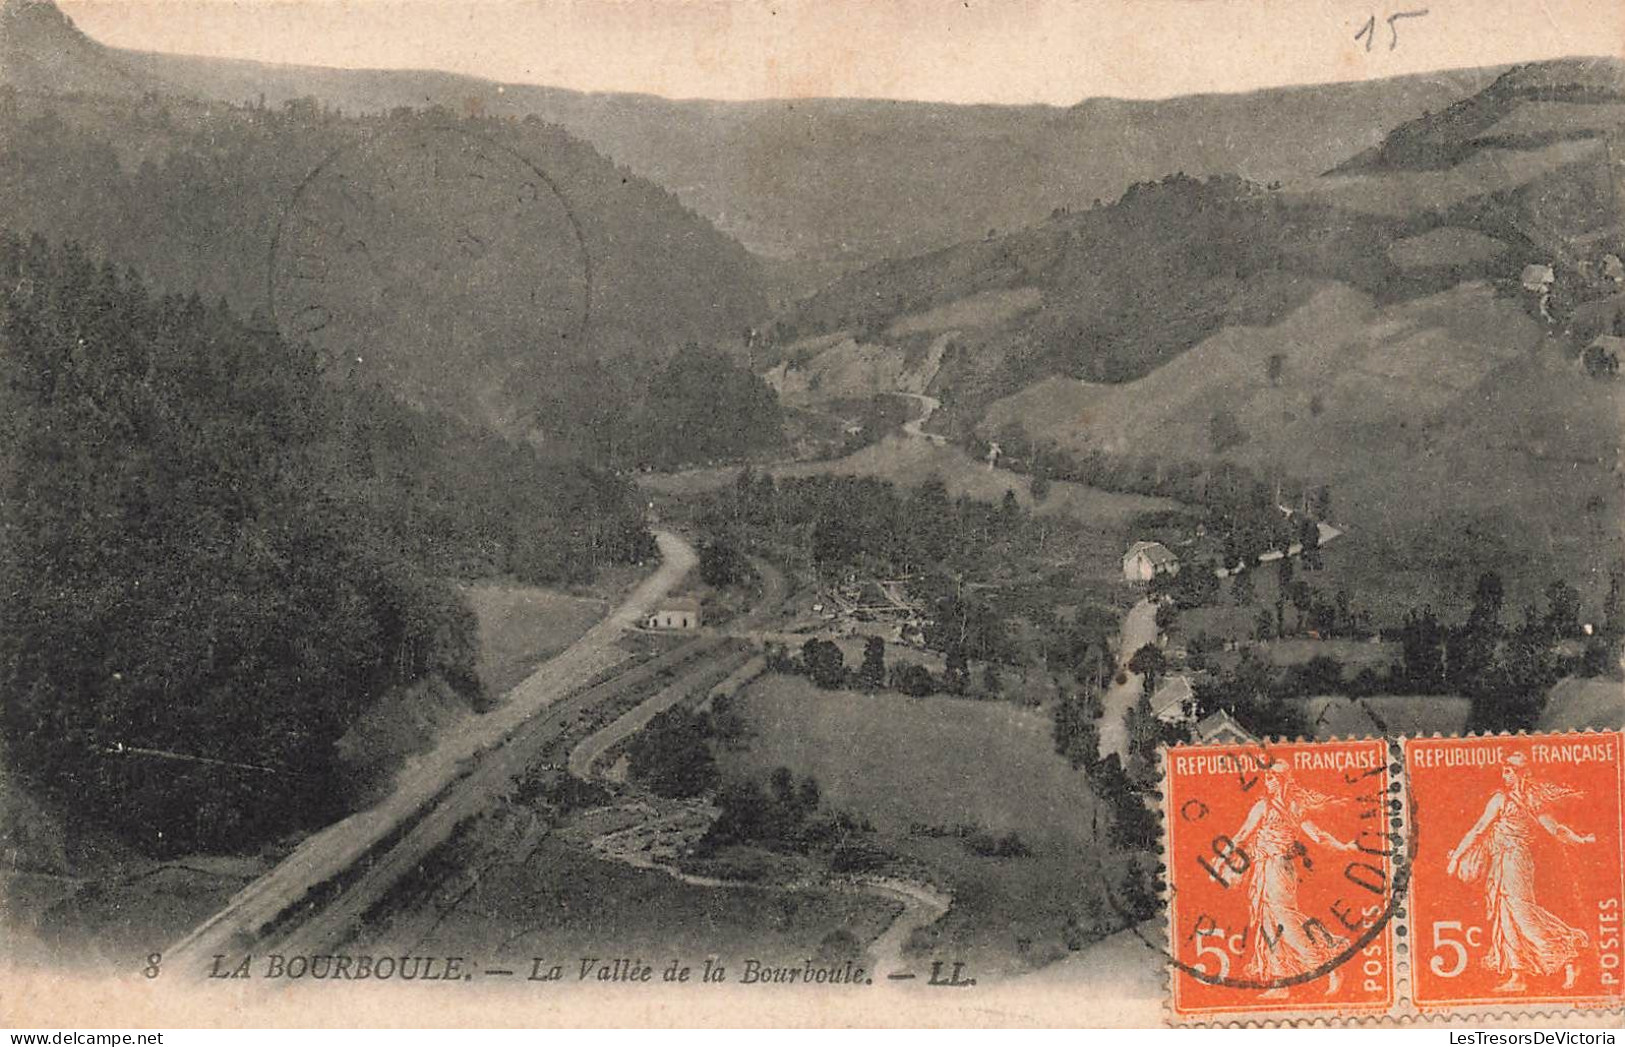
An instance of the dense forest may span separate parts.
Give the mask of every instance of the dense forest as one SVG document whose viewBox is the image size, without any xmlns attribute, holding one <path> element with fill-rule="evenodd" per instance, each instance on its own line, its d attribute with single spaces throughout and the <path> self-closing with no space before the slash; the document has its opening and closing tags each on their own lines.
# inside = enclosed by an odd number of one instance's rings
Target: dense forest
<svg viewBox="0 0 1625 1047">
<path fill-rule="evenodd" d="M 690 343 L 678 350 L 663 366 L 621 376 L 594 360 L 558 370 L 534 394 L 541 402 L 531 425 L 547 446 L 581 459 L 614 468 L 645 467 L 665 469 L 716 461 L 729 461 L 782 449 L 785 439 L 783 416 L 777 394 L 759 377 L 724 352 Z"/>
<path fill-rule="evenodd" d="M 169 96 L 136 99 L 28 94 L 0 85 L 0 140 L 7 143 L 7 163 L 0 167 L 0 208 L 9 227 L 77 243 L 121 266 L 135 266 L 156 290 L 223 299 L 241 314 L 277 312 L 282 332 L 301 331 L 300 310 L 332 319 L 314 340 L 329 356 L 374 377 L 397 396 L 510 431 L 546 404 L 543 393 L 589 362 L 621 383 L 657 370 L 688 341 L 711 345 L 742 337 L 767 309 L 756 260 L 668 193 L 616 165 L 554 125 L 427 108 L 356 118 L 299 99 L 276 108 L 211 105 Z M 608 384 L 588 390 L 613 403 Z"/>
<path fill-rule="evenodd" d="M 655 551 L 629 486 L 612 477 L 542 458 L 529 448 L 401 405 L 381 391 L 323 378 L 319 357 L 194 296 L 158 295 L 80 249 L 0 236 L 0 416 L 6 451 L 0 462 L 0 681 L 6 768 L 83 815 L 102 818 L 153 851 L 241 846 L 332 817 L 354 799 L 359 785 L 332 745 L 371 704 L 398 688 L 436 687 L 479 706 L 473 618 L 445 576 L 505 573 L 536 581 L 589 578 L 596 566 L 647 557 Z"/>
</svg>

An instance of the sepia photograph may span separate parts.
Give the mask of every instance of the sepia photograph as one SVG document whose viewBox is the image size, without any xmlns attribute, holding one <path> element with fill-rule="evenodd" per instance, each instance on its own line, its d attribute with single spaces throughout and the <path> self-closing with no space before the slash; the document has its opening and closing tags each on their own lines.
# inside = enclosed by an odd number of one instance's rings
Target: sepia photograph
<svg viewBox="0 0 1625 1047">
<path fill-rule="evenodd" d="M 1593 0 L 0 0 L 0 1025 L 9 1029 L 298 1028 L 1387 1026 L 1619 1028 L 1625 1012 L 1625 5 Z"/>
</svg>

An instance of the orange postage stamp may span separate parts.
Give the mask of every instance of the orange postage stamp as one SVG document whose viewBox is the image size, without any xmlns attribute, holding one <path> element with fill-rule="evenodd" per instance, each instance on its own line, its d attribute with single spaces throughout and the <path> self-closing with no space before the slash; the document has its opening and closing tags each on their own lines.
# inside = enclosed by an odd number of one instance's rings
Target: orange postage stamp
<svg viewBox="0 0 1625 1047">
<path fill-rule="evenodd" d="M 1174 748 L 1166 752 L 1163 813 L 1166 845 L 1171 1011 L 1178 1022 L 1323 1015 L 1342 1017 L 1386 1012 L 1395 1004 L 1394 918 L 1404 893 L 1407 848 L 1399 824 L 1388 741 L 1372 740 Z"/>
<path fill-rule="evenodd" d="M 1625 853 L 1622 849 L 1621 810 L 1622 769 L 1619 733 L 1573 733 L 1548 735 L 1409 739 L 1405 744 L 1405 773 L 1416 846 L 1410 913 L 1412 1000 L 1423 1012 L 1515 1010 L 1525 1005 L 1615 1008 L 1623 1004 L 1621 910 L 1625 895 Z"/>
</svg>

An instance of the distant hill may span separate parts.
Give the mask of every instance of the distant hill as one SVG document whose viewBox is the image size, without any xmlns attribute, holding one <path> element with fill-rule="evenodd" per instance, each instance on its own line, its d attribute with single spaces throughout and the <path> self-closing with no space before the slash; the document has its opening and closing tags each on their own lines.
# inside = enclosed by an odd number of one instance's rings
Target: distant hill
<svg viewBox="0 0 1625 1047">
<path fill-rule="evenodd" d="M 160 89 L 166 86 L 149 73 L 136 69 L 122 56 L 88 38 L 49 0 L 3 0 L 0 4 L 0 83 L 29 91 L 86 92 L 100 94 L 128 94 Z"/>
<path fill-rule="evenodd" d="M 1475 154 L 1490 150 L 1528 150 L 1562 141 L 1597 138 L 1616 130 L 1625 114 L 1625 60 L 1598 57 L 1570 59 L 1522 66 L 1506 71 L 1482 90 L 1435 112 L 1427 113 L 1394 128 L 1381 142 L 1336 166 L 1336 172 L 1391 170 L 1440 170 L 1456 166 Z"/>
<path fill-rule="evenodd" d="M 1092 99 L 1070 108 L 1039 106 L 966 106 L 874 100 L 820 99 L 748 102 L 677 101 L 647 96 L 591 94 L 426 72 L 383 71 L 347 72 L 130 53 L 131 64 L 197 95 L 234 101 L 312 96 L 351 111 L 378 111 L 394 105 L 431 102 L 498 115 L 539 115 L 592 142 L 608 155 L 677 194 L 687 204 L 764 257 L 797 263 L 804 284 L 880 258 L 906 255 L 1038 221 L 1057 207 L 1087 207 L 1094 199 L 1115 197 L 1133 182 L 1170 173 L 1235 173 L 1263 182 L 1309 177 L 1379 139 L 1387 129 L 1428 109 L 1442 108 L 1491 80 L 1494 71 L 1470 70 L 1370 82 L 1148 101 Z"/>
<path fill-rule="evenodd" d="M 938 383 L 950 412 L 966 413 L 1052 374 L 1103 384 L 1140 379 L 1225 327 L 1274 324 L 1305 303 L 1319 281 L 1332 280 L 1363 290 L 1382 305 L 1437 294 L 1464 282 L 1487 281 L 1511 293 L 1529 263 L 1552 264 L 1556 275 L 1548 307 L 1573 337 L 1617 332 L 1619 288 L 1601 273 L 1608 253 L 1622 251 L 1620 164 L 1610 167 L 1611 138 L 1625 128 L 1625 94 L 1609 86 L 1625 67 L 1616 62 L 1578 60 L 1535 64 L 1509 71 L 1452 109 L 1472 117 L 1408 121 L 1385 138 L 1385 144 L 1318 177 L 1270 187 L 1232 176 L 1200 178 L 1178 175 L 1136 184 L 1104 206 L 1052 212 L 1046 220 L 1009 233 L 979 236 L 936 251 L 881 262 L 842 278 L 784 311 L 772 335 L 786 359 L 797 360 L 802 346 L 848 333 L 865 342 L 908 341 L 895 324 L 922 311 L 964 314 Z M 968 307 L 993 295 L 1027 295 L 1025 308 L 977 314 Z M 1394 157 L 1425 155 L 1427 164 L 1400 164 Z M 1540 124 L 1540 135 L 1512 134 Z M 1498 134 L 1467 134 L 1468 125 Z M 1420 142 L 1453 142 L 1425 150 Z"/>
<path fill-rule="evenodd" d="M 1019 425 L 1033 442 L 1058 446 L 1076 458 L 1138 463 L 1128 472 L 1155 477 L 1173 463 L 1244 465 L 1260 476 L 1334 488 L 1338 520 L 1358 536 L 1338 556 L 1379 591 L 1410 571 L 1449 585 L 1468 584 L 1480 569 L 1499 569 L 1530 592 L 1561 576 L 1595 595 L 1606 565 L 1621 554 L 1621 429 L 1625 391 L 1616 378 L 1588 371 L 1580 352 L 1597 335 L 1625 335 L 1625 275 L 1608 256 L 1625 257 L 1616 139 L 1625 122 L 1617 63 L 1577 60 L 1520 66 L 1450 111 L 1402 123 L 1381 145 L 1318 176 L 1271 189 L 1237 179 L 1168 178 L 1138 185 L 1110 204 L 855 272 L 786 311 L 774 333 L 780 369 L 839 374 L 846 345 L 870 355 L 918 347 L 901 322 L 924 312 L 961 317 L 930 393 L 943 401 L 932 426 L 987 439 Z M 1553 270 L 1547 295 L 1523 286 L 1531 264 Z M 996 293 L 1024 307 L 973 312 Z M 1434 584 L 1418 588 L 1417 605 L 1441 592 Z"/>
<path fill-rule="evenodd" d="M 1124 382 L 1147 374 L 1227 324 L 1271 323 L 1306 300 L 1315 278 L 1339 279 L 1387 298 L 1409 292 L 1411 279 L 1384 254 L 1399 224 L 1382 216 L 1359 216 L 1231 176 L 1200 179 L 1180 175 L 1136 185 L 1111 204 L 1078 212 L 1061 212 L 1030 228 L 877 265 L 842 278 L 785 313 L 771 333 L 787 355 L 796 356 L 796 340 L 849 331 L 869 340 L 881 339 L 900 319 L 934 310 L 945 316 L 958 304 L 954 350 L 946 355 L 937 385 L 960 416 L 1047 374 L 1063 374 L 1096 382 Z M 973 311 L 962 306 L 998 295 L 1025 295 L 1027 308 Z"/>
<path fill-rule="evenodd" d="M 84 66 L 102 70 L 72 89 L 117 93 L 155 89 L 228 103 L 277 105 L 304 96 L 355 115 L 436 104 L 456 113 L 521 118 L 531 114 L 564 127 L 616 161 L 674 193 L 683 203 L 768 260 L 785 285 L 809 290 L 831 276 L 878 259 L 909 255 L 984 234 L 1032 224 L 1057 207 L 1087 207 L 1097 198 L 1113 198 L 1134 182 L 1182 171 L 1194 175 L 1233 173 L 1264 183 L 1310 177 L 1380 140 L 1389 129 L 1428 110 L 1440 110 L 1493 80 L 1495 70 L 1462 70 L 1375 81 L 1145 101 L 1090 99 L 1072 107 L 959 105 L 842 99 L 724 102 L 574 91 L 427 71 L 326 69 L 197 57 L 107 50 Z M 123 69 L 127 82 L 105 72 Z"/>
</svg>

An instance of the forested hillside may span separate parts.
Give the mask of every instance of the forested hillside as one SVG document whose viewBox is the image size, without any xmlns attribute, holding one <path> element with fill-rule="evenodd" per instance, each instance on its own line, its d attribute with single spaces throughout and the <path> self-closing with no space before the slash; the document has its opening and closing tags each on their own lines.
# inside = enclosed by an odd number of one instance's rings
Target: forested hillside
<svg viewBox="0 0 1625 1047">
<path fill-rule="evenodd" d="M 103 819 L 150 849 L 218 848 L 260 841 L 341 813 L 363 786 L 332 745 L 371 704 L 402 688 L 430 688 L 479 706 L 472 617 L 444 576 L 509 572 L 536 581 L 587 578 L 600 565 L 650 556 L 654 550 L 628 485 L 577 467 L 550 464 L 528 448 L 324 378 L 316 354 L 246 324 L 227 307 L 175 295 L 157 296 L 82 250 L 6 234 L 0 245 L 0 416 L 6 451 L 0 461 L 0 589 L 0 670 L 6 767 L 80 813 Z"/>
<path fill-rule="evenodd" d="M 276 108 L 238 108 L 174 98 L 36 95 L 0 87 L 0 136 L 8 160 L 0 169 L 0 209 L 10 227 L 80 244 L 122 266 L 136 266 L 160 291 L 199 294 L 319 346 L 332 366 L 408 399 L 519 435 L 550 385 L 589 360 L 620 376 L 642 374 L 688 341 L 711 344 L 740 339 L 765 310 L 755 260 L 666 192 L 611 163 L 558 128 L 539 122 L 478 119 L 432 109 L 352 119 L 303 101 Z"/>
<path fill-rule="evenodd" d="M 875 335 L 897 319 L 995 290 L 1033 289 L 1040 293 L 1042 307 L 1012 316 L 984 339 L 969 335 L 945 364 L 960 406 L 1008 393 L 1045 375 L 1058 373 L 1098 382 L 1124 382 L 1151 372 L 1228 323 L 1270 323 L 1306 300 L 1317 277 L 1343 280 L 1382 296 L 1404 292 L 1418 283 L 1386 259 L 1385 246 L 1400 223 L 1376 217 L 1351 215 L 1234 177 L 1172 177 L 1133 186 L 1114 203 L 1076 213 L 1060 211 L 1038 226 L 913 258 L 886 262 L 843 279 L 803 303 L 772 332 L 779 343 L 845 329 Z"/>
<path fill-rule="evenodd" d="M 689 206 L 762 256 L 781 261 L 791 281 L 805 289 L 857 267 L 1040 221 L 1052 209 L 1118 196 L 1129 184 L 1180 170 L 1196 174 L 1231 172 L 1263 182 L 1312 177 L 1423 111 L 1441 109 L 1493 79 L 1496 71 L 1468 69 L 1361 82 L 1149 100 L 1091 98 L 1074 105 L 958 105 L 878 99 L 806 98 L 738 102 L 583 92 L 523 83 L 501 83 L 430 70 L 340 70 L 104 49 L 103 63 L 171 85 L 178 92 L 235 104 L 265 95 L 273 104 L 308 95 L 353 112 L 380 112 L 402 104 L 476 104 L 492 116 L 541 116 L 676 194 Z"/>
</svg>

